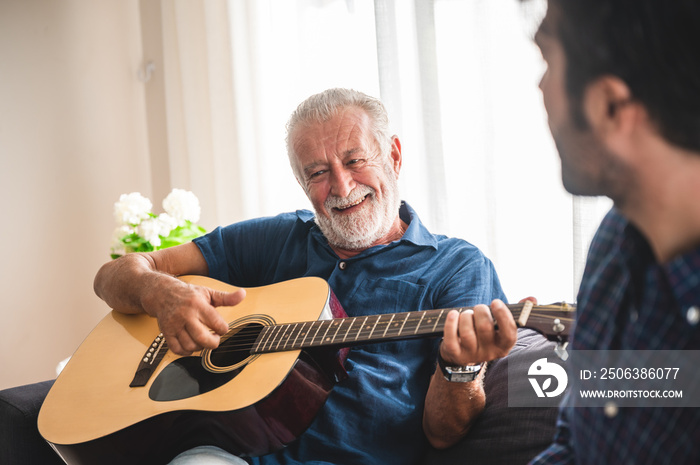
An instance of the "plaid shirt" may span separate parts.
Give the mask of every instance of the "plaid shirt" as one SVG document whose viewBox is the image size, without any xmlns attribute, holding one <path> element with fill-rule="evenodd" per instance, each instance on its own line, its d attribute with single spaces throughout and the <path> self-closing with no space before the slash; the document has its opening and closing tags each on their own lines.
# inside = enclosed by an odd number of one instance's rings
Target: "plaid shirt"
<svg viewBox="0 0 700 465">
<path fill-rule="evenodd" d="M 648 243 L 638 230 L 613 209 L 603 221 L 592 243 L 578 297 L 578 313 L 571 343 L 573 350 L 700 350 L 700 247 L 660 265 L 654 257 Z M 554 443 L 530 464 L 700 464 L 700 408 L 625 407 L 605 410 L 601 407 L 562 407 L 557 425 L 558 429 Z"/>
</svg>

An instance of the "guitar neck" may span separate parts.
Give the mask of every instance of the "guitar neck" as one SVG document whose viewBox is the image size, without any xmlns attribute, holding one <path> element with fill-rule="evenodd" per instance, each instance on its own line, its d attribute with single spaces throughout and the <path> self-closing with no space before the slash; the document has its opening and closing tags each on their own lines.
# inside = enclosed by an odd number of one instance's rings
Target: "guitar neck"
<svg viewBox="0 0 700 465">
<path fill-rule="evenodd" d="M 341 318 L 267 326 L 263 328 L 252 348 L 251 354 L 256 354 L 322 347 L 346 347 L 363 344 L 389 341 L 438 336 L 442 334 L 446 317 L 451 310 L 464 311 L 472 308 L 464 307 L 385 314 Z M 567 304 L 555 304 L 547 306 L 534 306 L 530 303 L 508 305 L 518 325 L 524 327 L 531 327 L 541 332 L 551 339 L 561 339 L 568 334 L 568 329 L 572 320 L 571 313 L 575 308 Z"/>
</svg>

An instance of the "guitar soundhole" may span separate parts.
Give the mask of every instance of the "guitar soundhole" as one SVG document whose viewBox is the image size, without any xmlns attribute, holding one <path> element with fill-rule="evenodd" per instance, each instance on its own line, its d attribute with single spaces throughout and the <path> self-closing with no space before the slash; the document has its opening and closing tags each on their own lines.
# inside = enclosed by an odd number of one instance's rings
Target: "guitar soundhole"
<svg viewBox="0 0 700 465">
<path fill-rule="evenodd" d="M 164 368 L 154 381 L 149 392 L 149 397 L 155 401 L 171 401 L 194 397 L 213 390 L 224 385 L 237 376 L 257 355 L 251 356 L 250 351 L 264 325 L 258 322 L 240 323 L 231 323 L 231 328 L 227 334 L 222 337 L 218 348 L 213 350 L 204 350 L 200 357 L 193 356 L 177 359 Z"/>
<path fill-rule="evenodd" d="M 222 338 L 218 348 L 211 351 L 207 354 L 204 354 L 204 359 L 203 363 L 208 370 L 216 372 L 227 371 L 239 368 L 246 364 L 251 356 L 250 352 L 254 343 L 258 337 L 264 326 L 259 323 L 251 323 L 240 326 L 234 327 Z"/>
</svg>

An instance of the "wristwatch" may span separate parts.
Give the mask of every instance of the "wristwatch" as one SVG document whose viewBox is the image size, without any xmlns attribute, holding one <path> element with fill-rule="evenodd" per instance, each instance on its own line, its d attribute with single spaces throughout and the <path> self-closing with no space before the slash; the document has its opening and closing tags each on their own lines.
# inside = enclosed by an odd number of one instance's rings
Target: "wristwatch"
<svg viewBox="0 0 700 465">
<path fill-rule="evenodd" d="M 461 366 L 447 366 L 439 351 L 438 353 L 438 364 L 446 380 L 452 382 L 470 382 L 476 379 L 484 364 Z"/>
</svg>

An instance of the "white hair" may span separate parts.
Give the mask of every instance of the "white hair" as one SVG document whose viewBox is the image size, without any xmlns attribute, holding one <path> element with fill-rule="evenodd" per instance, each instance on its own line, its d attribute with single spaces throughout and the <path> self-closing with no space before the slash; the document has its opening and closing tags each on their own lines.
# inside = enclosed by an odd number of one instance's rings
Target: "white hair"
<svg viewBox="0 0 700 465">
<path fill-rule="evenodd" d="M 370 129 L 378 145 L 382 155 L 388 156 L 391 150 L 392 137 L 389 131 L 389 124 L 388 115 L 384 106 L 380 100 L 355 90 L 339 88 L 333 88 L 311 96 L 301 103 L 292 114 L 287 123 L 286 128 L 287 133 L 286 140 L 287 150 L 290 162 L 297 176 L 294 161 L 295 155 L 291 136 L 299 125 L 311 123 L 322 123 L 328 121 L 346 107 L 352 106 L 362 109 L 370 118 Z"/>
</svg>

